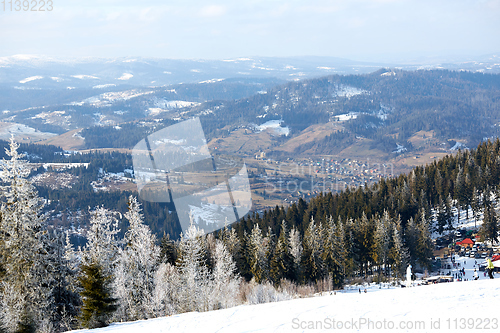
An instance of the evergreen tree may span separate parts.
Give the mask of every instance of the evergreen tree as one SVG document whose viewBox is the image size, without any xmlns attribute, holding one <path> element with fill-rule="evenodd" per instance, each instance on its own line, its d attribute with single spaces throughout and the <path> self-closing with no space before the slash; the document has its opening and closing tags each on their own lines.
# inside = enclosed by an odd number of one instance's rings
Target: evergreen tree
<svg viewBox="0 0 500 333">
<path fill-rule="evenodd" d="M 322 258 L 325 268 L 328 272 L 335 286 L 339 287 L 343 284 L 344 276 L 344 267 L 345 255 L 343 226 L 341 224 L 337 225 L 334 221 L 333 217 L 330 216 L 324 229 L 323 249 Z"/>
<path fill-rule="evenodd" d="M 393 225 L 393 232 L 392 230 L 393 238 L 393 245 L 390 251 L 390 258 L 392 262 L 392 271 L 396 278 L 402 279 L 404 277 L 404 273 L 409 262 L 409 255 L 408 250 L 404 244 L 401 229 L 400 219 L 398 218 Z"/>
<path fill-rule="evenodd" d="M 149 318 L 153 316 L 153 302 L 154 274 L 159 262 L 160 250 L 156 243 L 156 237 L 151 232 L 148 226 L 144 225 L 140 205 L 135 197 L 130 196 L 129 201 L 129 209 L 125 216 L 129 222 L 129 228 L 125 234 L 124 238 L 125 248 L 119 253 L 117 265 L 114 271 L 115 278 L 113 282 L 114 295 L 119 299 L 119 308 L 115 315 L 117 319 L 126 321 Z"/>
<path fill-rule="evenodd" d="M 83 301 L 81 312 L 80 321 L 83 328 L 95 328 L 107 326 L 113 313 L 117 308 L 116 299 L 111 297 L 111 288 L 110 290 L 111 277 L 104 274 L 104 271 L 98 263 L 92 262 L 88 263 L 84 263 L 81 267 L 81 275 L 79 279 L 82 289 L 81 293 Z"/>
<path fill-rule="evenodd" d="M 199 311 L 206 311 L 210 309 L 209 291 L 210 283 L 210 274 L 204 262 L 205 255 L 203 245 L 204 232 L 196 227 L 192 224 L 181 237 L 179 249 L 179 257 L 177 262 L 177 266 L 179 270 L 179 285 L 178 304 L 180 312 Z"/>
<path fill-rule="evenodd" d="M 83 264 L 97 264 L 103 271 L 104 276 L 113 276 L 115 266 L 117 261 L 119 248 L 119 242 L 117 239 L 117 235 L 119 232 L 118 223 L 112 212 L 103 207 L 99 207 L 91 212 L 90 227 L 87 233 L 87 243 L 81 254 Z"/>
<path fill-rule="evenodd" d="M 473 215 L 475 224 L 474 227 L 476 228 L 477 221 L 480 215 L 481 209 L 481 195 L 478 189 L 476 188 L 473 189 L 473 190 L 471 207 L 473 211 Z"/>
<path fill-rule="evenodd" d="M 432 256 L 432 251 L 433 247 L 431 235 L 430 230 L 430 225 L 425 215 L 425 210 L 422 208 L 417 224 L 418 232 L 416 251 L 417 261 L 424 267 L 429 268 L 430 264 L 430 259 Z"/>
<path fill-rule="evenodd" d="M 373 261 L 378 265 L 379 279 L 382 271 L 382 267 L 386 270 L 388 263 L 388 258 L 390 242 L 390 238 L 391 220 L 387 211 L 384 211 L 382 218 L 375 219 L 375 232 L 374 236 L 373 249 L 372 251 L 373 255 Z"/>
<path fill-rule="evenodd" d="M 275 284 L 279 284 L 282 279 L 292 280 L 294 276 L 294 272 L 293 271 L 294 267 L 293 258 L 290 253 L 290 249 L 287 228 L 286 223 L 283 219 L 280 235 L 278 239 L 277 244 L 270 262 L 270 275 L 271 279 Z"/>
<path fill-rule="evenodd" d="M 483 223 L 478 231 L 483 238 L 492 242 L 492 244 L 498 242 L 498 234 L 500 229 L 498 216 L 496 211 L 492 204 L 488 204 L 484 209 L 484 214 Z"/>
<path fill-rule="evenodd" d="M 302 256 L 303 249 L 302 244 L 300 233 L 294 226 L 290 231 L 289 236 L 289 241 L 288 241 L 290 249 L 290 254 L 292 257 L 293 263 L 294 281 L 298 282 L 301 278 L 301 268 L 300 264 Z"/>
<path fill-rule="evenodd" d="M 449 229 L 450 225 L 452 225 L 452 220 L 451 203 L 448 196 L 447 200 L 445 200 L 444 201 L 442 197 L 439 198 L 439 203 L 437 217 L 437 231 L 439 234 L 443 234 L 445 230 Z"/>
<path fill-rule="evenodd" d="M 31 181 L 27 178 L 30 172 L 30 168 L 27 161 L 22 160 L 22 155 L 18 153 L 19 145 L 12 140 L 6 153 L 11 159 L 2 161 L 3 169 L 0 175 L 1 181 L 7 185 L 2 187 L 3 200 L 0 210 L 1 214 L 0 225 L 0 298 L 1 303 L 0 312 L 0 323 L 9 332 L 39 327 L 43 323 L 48 322 L 45 313 L 50 305 L 50 300 L 53 284 L 47 283 L 46 279 L 50 279 L 49 272 L 50 254 L 44 242 L 46 235 L 46 219 L 42 212 L 44 204 Z"/>
<path fill-rule="evenodd" d="M 312 216 L 311 220 L 305 233 L 303 242 L 304 246 L 302 260 L 303 282 L 314 282 L 319 280 L 324 277 L 324 266 L 322 258 L 322 248 L 321 229 L 315 222 Z"/>
<path fill-rule="evenodd" d="M 174 265 L 177 260 L 177 250 L 176 245 L 174 241 L 170 239 L 170 235 L 164 233 L 164 234 L 160 241 L 160 262 L 168 263 L 172 265 Z"/>
<path fill-rule="evenodd" d="M 256 223 L 253 228 L 248 240 L 248 252 L 249 258 L 250 270 L 257 283 L 260 283 L 268 279 L 267 273 L 268 271 L 268 262 L 266 254 L 268 252 L 267 245 L 264 241 L 264 236 L 263 238 L 262 232 L 258 224 Z"/>
<path fill-rule="evenodd" d="M 212 292 L 211 301 L 214 305 L 214 309 L 219 309 L 231 307 L 238 304 L 237 296 L 238 297 L 240 279 L 236 275 L 236 266 L 231 254 L 226 248 L 223 242 L 217 239 L 215 246 L 214 257 L 215 264 L 212 273 Z"/>
</svg>

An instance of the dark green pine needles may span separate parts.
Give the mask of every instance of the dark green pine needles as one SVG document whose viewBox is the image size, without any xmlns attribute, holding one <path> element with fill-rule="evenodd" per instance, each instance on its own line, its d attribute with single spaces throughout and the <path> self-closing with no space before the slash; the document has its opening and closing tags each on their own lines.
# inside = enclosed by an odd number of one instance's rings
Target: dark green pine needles
<svg viewBox="0 0 500 333">
<path fill-rule="evenodd" d="M 81 311 L 80 321 L 82 326 L 86 328 L 94 328 L 107 326 L 112 313 L 117 309 L 116 300 L 110 296 L 110 290 L 109 285 L 111 278 L 108 276 L 104 276 L 102 269 L 98 264 L 94 263 L 81 265 L 81 274 L 79 281 L 83 289 L 81 293 L 83 300 L 83 305 Z"/>
</svg>

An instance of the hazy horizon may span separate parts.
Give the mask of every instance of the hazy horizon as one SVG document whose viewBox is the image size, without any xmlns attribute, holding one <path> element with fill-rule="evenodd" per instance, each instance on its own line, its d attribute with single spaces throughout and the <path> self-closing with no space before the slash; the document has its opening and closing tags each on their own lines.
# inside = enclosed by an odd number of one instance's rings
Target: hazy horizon
<svg viewBox="0 0 500 333">
<path fill-rule="evenodd" d="M 462 1 L 368 0 L 341 1 L 319 0 L 313 2 L 276 0 L 270 1 L 255 0 L 242 2 L 218 1 L 204 2 L 197 0 L 164 2 L 153 0 L 141 2 L 112 0 L 79 2 L 68 0 L 63 3 L 53 0 L 53 11 L 33 12 L 0 7 L 0 29 L 5 32 L 0 37 L 0 57 L 21 54 L 45 55 L 51 57 L 94 57 L 99 58 L 132 57 L 218 60 L 245 57 L 290 57 L 313 56 L 335 57 L 364 62 L 406 62 L 432 58 L 465 60 L 499 52 L 500 12 L 500 0 Z"/>
</svg>

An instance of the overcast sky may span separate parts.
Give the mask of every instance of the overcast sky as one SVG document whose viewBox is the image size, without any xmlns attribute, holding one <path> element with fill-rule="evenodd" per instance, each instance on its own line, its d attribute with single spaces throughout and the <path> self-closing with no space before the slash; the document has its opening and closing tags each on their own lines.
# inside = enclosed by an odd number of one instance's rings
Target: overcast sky
<svg viewBox="0 0 500 333">
<path fill-rule="evenodd" d="M 35 54 L 53 56 L 87 56 L 110 57 L 135 56 L 174 58 L 222 59 L 250 56 L 294 56 L 309 55 L 342 57 L 357 60 L 396 60 L 435 56 L 475 56 L 500 52 L 500 0 L 244 0 L 211 1 L 191 0 L 53 0 L 53 10 L 49 12 L 17 12 L 0 6 L 0 56 L 19 54 Z"/>
</svg>

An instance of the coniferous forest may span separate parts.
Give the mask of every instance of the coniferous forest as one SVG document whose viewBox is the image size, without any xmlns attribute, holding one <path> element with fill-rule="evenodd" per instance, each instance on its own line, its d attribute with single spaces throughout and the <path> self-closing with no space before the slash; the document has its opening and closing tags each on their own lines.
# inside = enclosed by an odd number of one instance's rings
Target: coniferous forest
<svg viewBox="0 0 500 333">
<path fill-rule="evenodd" d="M 166 235 L 158 239 L 144 221 L 141 204 L 131 195 L 128 200 L 128 209 L 124 217 L 128 222 L 127 230 L 120 230 L 119 214 L 102 206 L 92 208 L 86 245 L 74 248 L 65 232 L 48 226 L 48 214 L 43 211 L 45 203 L 28 177 L 31 171 L 26 160 L 18 153 L 19 145 L 11 141 L 3 161 L 0 236 L 0 328 L 7 332 L 58 332 L 80 327 L 102 327 L 114 321 L 125 321 L 150 318 L 191 311 L 205 311 L 225 308 L 245 303 L 252 304 L 281 300 L 336 288 L 360 279 L 397 282 L 410 262 L 421 270 L 430 269 L 433 247 L 431 232 L 436 231 L 443 235 L 452 234 L 452 219 L 484 213 L 484 220 L 478 232 L 484 239 L 498 241 L 497 194 L 500 176 L 500 140 L 481 143 L 475 150 L 461 151 L 426 166 L 418 167 L 408 174 L 380 181 L 374 185 L 348 189 L 337 194 L 325 193 L 307 202 L 302 200 L 286 209 L 282 207 L 245 217 L 239 222 L 207 235 L 193 225 L 177 241 Z"/>
</svg>

